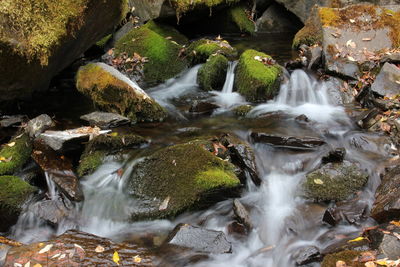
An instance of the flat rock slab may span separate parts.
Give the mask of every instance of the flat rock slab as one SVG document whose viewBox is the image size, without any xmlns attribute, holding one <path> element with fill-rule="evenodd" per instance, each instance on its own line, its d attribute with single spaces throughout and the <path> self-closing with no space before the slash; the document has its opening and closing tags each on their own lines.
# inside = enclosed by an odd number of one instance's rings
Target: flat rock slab
<svg viewBox="0 0 400 267">
<path fill-rule="evenodd" d="M 82 232 L 71 230 L 54 239 L 46 242 L 36 243 L 29 245 L 11 248 L 8 252 L 4 266 L 8 267 L 21 266 L 27 266 L 28 261 L 32 267 L 36 264 L 43 266 L 98 266 L 155 266 L 153 263 L 154 257 L 149 254 L 147 250 L 136 245 L 125 243 L 115 243 L 108 239 Z M 118 255 L 118 265 L 113 259 L 117 258 L 113 255 Z"/>
<path fill-rule="evenodd" d="M 315 149 L 325 144 L 325 143 L 322 139 L 314 137 L 304 137 L 284 136 L 280 136 L 271 134 L 252 132 L 251 137 L 255 142 L 268 144 L 280 148 L 285 148 L 297 150 L 306 150 Z"/>
<path fill-rule="evenodd" d="M 192 226 L 188 224 L 179 224 L 172 232 L 169 237 L 166 243 L 189 248 L 199 252 L 212 253 L 220 254 L 221 253 L 230 253 L 232 248 L 231 243 L 227 241 L 225 234 L 223 232 L 219 231 L 210 230 L 199 227 Z"/>
<path fill-rule="evenodd" d="M 26 118 L 26 116 L 22 115 L 16 115 L 12 116 L 2 116 L 0 119 L 0 127 L 5 128 L 13 126 L 19 125 L 24 122 L 24 121 Z"/>
<path fill-rule="evenodd" d="M 81 119 L 88 122 L 92 127 L 95 126 L 99 127 L 103 129 L 107 129 L 116 127 L 128 124 L 131 122 L 128 118 L 118 114 L 113 113 L 103 112 L 96 111 L 82 116 L 79 118 Z"/>
<path fill-rule="evenodd" d="M 385 63 L 382 68 L 371 87 L 371 90 L 376 93 L 382 96 L 389 96 L 387 97 L 394 96 L 400 94 L 400 68 L 394 64 L 386 63 Z"/>
</svg>

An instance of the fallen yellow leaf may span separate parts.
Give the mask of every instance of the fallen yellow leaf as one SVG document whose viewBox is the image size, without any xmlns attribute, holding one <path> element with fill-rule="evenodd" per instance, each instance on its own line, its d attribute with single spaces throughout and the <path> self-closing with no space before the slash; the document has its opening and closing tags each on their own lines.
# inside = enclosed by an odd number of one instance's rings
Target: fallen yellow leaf
<svg viewBox="0 0 400 267">
<path fill-rule="evenodd" d="M 137 255 L 133 258 L 135 263 L 139 263 L 143 260 L 138 256 L 140 255 Z"/>
<path fill-rule="evenodd" d="M 357 242 L 367 239 L 364 237 L 358 237 L 354 239 L 348 241 L 349 243 L 352 242 Z"/>
<path fill-rule="evenodd" d="M 320 185 L 321 185 L 325 183 L 320 179 L 314 179 L 314 183 Z"/>
<path fill-rule="evenodd" d="M 392 224 L 398 227 L 400 227 L 400 221 L 391 221 L 390 224 Z"/>
<path fill-rule="evenodd" d="M 12 143 L 7 144 L 7 146 L 11 147 L 15 146 L 15 142 L 10 142 Z"/>
<path fill-rule="evenodd" d="M 113 260 L 118 266 L 119 264 L 120 258 L 118 253 L 116 250 L 113 255 Z"/>
</svg>

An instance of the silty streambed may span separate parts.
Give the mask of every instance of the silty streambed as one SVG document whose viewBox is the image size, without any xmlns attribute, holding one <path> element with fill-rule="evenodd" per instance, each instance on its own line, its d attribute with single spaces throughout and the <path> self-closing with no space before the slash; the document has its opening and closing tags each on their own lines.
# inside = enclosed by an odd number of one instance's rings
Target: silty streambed
<svg viewBox="0 0 400 267">
<path fill-rule="evenodd" d="M 209 259 L 191 264 L 197 266 L 295 266 L 292 256 L 300 247 L 313 245 L 322 250 L 335 242 L 335 236 L 357 236 L 362 228 L 374 223 L 365 219 L 360 225 L 340 224 L 335 227 L 324 226 L 321 221 L 327 205 L 309 202 L 304 198 L 301 185 L 305 178 L 305 174 L 316 168 L 325 154 L 333 148 L 346 148 L 346 158 L 359 163 L 370 175 L 369 182 L 358 198 L 357 203 L 371 207 L 373 199 L 373 195 L 379 183 L 379 175 L 385 160 L 390 157 L 390 144 L 382 145 L 380 137 L 358 131 L 342 107 L 330 102 L 330 93 L 337 89 L 331 84 L 320 82 L 304 71 L 298 70 L 287 76 L 278 96 L 273 100 L 259 105 L 250 112 L 245 119 L 237 119 L 231 115 L 231 109 L 246 102 L 239 95 L 232 91 L 235 63 L 231 63 L 224 92 L 201 93 L 196 82 L 198 66 L 193 67 L 181 76 L 149 91 L 151 95 L 165 107 L 176 120 L 167 122 L 152 130 L 145 128 L 137 131 L 152 137 L 152 144 L 141 149 L 144 151 L 163 144 L 177 143 L 180 134 L 190 128 L 194 135 L 226 133 L 234 134 L 251 145 L 255 152 L 258 171 L 263 183 L 257 188 L 249 178 L 240 200 L 249 210 L 253 228 L 246 237 L 239 237 L 228 232 L 227 226 L 232 219 L 232 200 L 223 201 L 204 211 L 183 214 L 174 220 L 159 220 L 131 223 L 129 218 L 132 211 L 143 204 L 129 196 L 125 191 L 125 184 L 136 163 L 142 159 L 140 151 L 122 158 L 111 157 L 94 173 L 81 180 L 85 198 L 84 202 L 79 204 L 65 203 L 70 209 L 70 215 L 54 227 L 50 227 L 42 221 L 32 216 L 28 206 L 13 229 L 11 237 L 24 242 L 32 242 L 47 239 L 56 234 L 60 234 L 69 229 L 73 228 L 116 240 L 133 240 L 148 235 L 158 236 L 162 240 L 179 222 L 187 223 L 225 232 L 232 243 L 232 254 L 211 255 Z M 322 138 L 327 144 L 314 149 L 294 150 L 255 142 L 250 135 L 254 131 L 261 131 L 270 134 L 304 137 L 308 136 Z M 210 117 L 194 117 L 188 114 L 183 107 L 193 98 L 208 98 L 220 106 Z M 57 198 L 57 190 L 50 181 L 48 184 L 52 199 Z M 304 114 L 311 120 L 307 123 L 297 121 L 296 117 Z M 116 172 L 121 167 L 124 171 L 121 178 Z"/>
</svg>

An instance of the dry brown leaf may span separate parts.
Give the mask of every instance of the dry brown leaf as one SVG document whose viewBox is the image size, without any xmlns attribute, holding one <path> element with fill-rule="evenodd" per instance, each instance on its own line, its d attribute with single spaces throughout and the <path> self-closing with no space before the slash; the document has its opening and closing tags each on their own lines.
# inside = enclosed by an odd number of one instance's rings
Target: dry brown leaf
<svg viewBox="0 0 400 267">
<path fill-rule="evenodd" d="M 371 38 L 363 38 L 362 41 L 371 41 L 373 39 Z"/>
<path fill-rule="evenodd" d="M 336 263 L 336 267 L 348 267 L 346 263 L 347 262 L 341 261 L 337 261 Z"/>
<path fill-rule="evenodd" d="M 105 248 L 100 245 L 99 245 L 95 248 L 95 252 L 100 253 L 104 252 L 105 250 Z"/>
</svg>

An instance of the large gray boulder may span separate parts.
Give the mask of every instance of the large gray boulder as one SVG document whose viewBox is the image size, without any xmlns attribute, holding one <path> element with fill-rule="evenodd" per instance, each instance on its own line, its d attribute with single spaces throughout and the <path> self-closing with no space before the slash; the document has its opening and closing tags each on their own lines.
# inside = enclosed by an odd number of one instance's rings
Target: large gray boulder
<svg viewBox="0 0 400 267">
<path fill-rule="evenodd" d="M 400 68 L 395 65 L 396 64 L 385 63 L 382 68 L 371 87 L 371 90 L 376 93 L 383 96 L 394 96 L 400 94 Z"/>
</svg>

